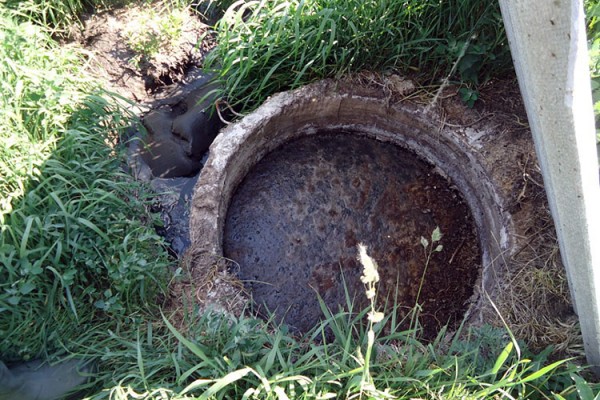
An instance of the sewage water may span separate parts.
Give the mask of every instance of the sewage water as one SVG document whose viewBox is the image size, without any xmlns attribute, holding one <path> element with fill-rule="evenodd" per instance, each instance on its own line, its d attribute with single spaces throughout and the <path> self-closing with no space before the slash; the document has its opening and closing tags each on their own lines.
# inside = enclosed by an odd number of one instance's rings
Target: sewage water
<svg viewBox="0 0 600 400">
<path fill-rule="evenodd" d="M 430 165 L 408 150 L 351 132 L 324 132 L 291 141 L 266 156 L 254 166 L 237 188 L 228 210 L 223 237 L 224 255 L 237 263 L 235 271 L 251 294 L 260 314 L 265 315 L 271 312 L 297 332 L 308 332 L 323 316 L 318 301 L 317 293 L 333 312 L 346 308 L 348 298 L 354 303 L 354 312 L 368 305 L 361 280 L 362 267 L 357 260 L 357 243 L 364 243 L 379 266 L 378 306 L 399 304 L 400 319 L 414 307 L 423 280 L 418 300 L 422 308 L 420 320 L 425 338 L 433 338 L 442 326 L 460 324 L 480 272 L 481 254 L 475 226 L 468 207 L 455 187 Z M 443 251 L 432 254 L 429 264 L 420 237 L 429 239 L 436 226 L 441 230 Z"/>
</svg>

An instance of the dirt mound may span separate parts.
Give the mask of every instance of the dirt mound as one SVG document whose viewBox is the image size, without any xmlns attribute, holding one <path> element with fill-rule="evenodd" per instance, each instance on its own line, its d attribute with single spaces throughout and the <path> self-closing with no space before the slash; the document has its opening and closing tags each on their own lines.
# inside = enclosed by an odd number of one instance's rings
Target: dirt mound
<svg viewBox="0 0 600 400">
<path fill-rule="evenodd" d="M 156 93 L 166 86 L 183 81 L 188 71 L 201 66 L 204 56 L 215 44 L 208 33 L 209 29 L 192 11 L 181 11 L 155 8 L 149 10 L 147 6 L 131 5 L 123 8 L 92 14 L 84 20 L 84 25 L 80 32 L 73 35 L 75 40 L 91 52 L 90 73 L 105 83 L 105 88 L 131 100 L 138 102 L 146 102 Z"/>
</svg>

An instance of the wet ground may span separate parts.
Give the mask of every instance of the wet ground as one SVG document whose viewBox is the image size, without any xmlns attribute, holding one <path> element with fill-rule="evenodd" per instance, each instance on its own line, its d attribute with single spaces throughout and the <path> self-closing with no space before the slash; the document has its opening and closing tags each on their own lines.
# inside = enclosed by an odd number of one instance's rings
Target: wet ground
<svg viewBox="0 0 600 400">
<path fill-rule="evenodd" d="M 344 282 L 357 311 L 368 305 L 360 278 L 362 268 L 356 259 L 358 242 L 365 243 L 380 266 L 379 304 L 398 302 L 404 315 L 415 305 L 422 277 L 424 281 L 418 301 L 423 307 L 421 319 L 425 337 L 432 338 L 446 322 L 453 326 L 462 319 L 479 273 L 481 256 L 476 231 L 468 207 L 452 184 L 435 172 L 433 167 L 402 148 L 343 131 L 306 137 L 290 142 L 263 158 L 246 177 L 237 190 L 230 205 L 223 238 L 224 255 L 239 264 L 237 274 L 250 291 L 260 313 L 274 312 L 296 331 L 305 332 L 314 326 L 322 316 L 318 303 L 317 292 L 333 312 L 347 304 Z M 441 228 L 443 251 L 433 254 L 426 269 L 426 253 L 420 241 L 421 236 L 428 238 L 437 226 Z"/>
</svg>

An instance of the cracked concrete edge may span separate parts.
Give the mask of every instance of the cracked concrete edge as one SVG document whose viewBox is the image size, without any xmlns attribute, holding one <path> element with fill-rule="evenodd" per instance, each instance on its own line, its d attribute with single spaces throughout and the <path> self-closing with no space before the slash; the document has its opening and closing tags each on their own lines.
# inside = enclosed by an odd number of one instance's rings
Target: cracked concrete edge
<svg viewBox="0 0 600 400">
<path fill-rule="evenodd" d="M 510 181 L 521 176 L 504 176 L 496 171 L 497 158 L 493 163 L 486 159 L 487 151 L 497 139 L 492 128 L 453 128 L 441 123 L 442 118 L 430 110 L 426 113 L 425 107 L 405 102 L 389 105 L 384 93 L 373 89 L 326 80 L 293 91 L 277 94 L 268 100 L 254 112 L 222 130 L 210 149 L 210 155 L 195 188 L 190 221 L 191 240 L 196 251 L 222 256 L 222 233 L 229 203 L 237 186 L 253 166 L 269 152 L 295 138 L 325 130 L 348 129 L 367 136 L 407 148 L 434 165 L 455 184 L 468 204 L 477 226 L 483 252 L 481 284 L 476 290 L 479 301 L 481 292 L 494 292 L 498 272 L 516 250 L 515 236 L 512 216 L 509 212 L 509 194 L 505 188 Z M 514 164 L 514 155 L 510 151 L 504 155 L 503 163 Z M 191 269 L 208 267 L 192 264 Z"/>
</svg>

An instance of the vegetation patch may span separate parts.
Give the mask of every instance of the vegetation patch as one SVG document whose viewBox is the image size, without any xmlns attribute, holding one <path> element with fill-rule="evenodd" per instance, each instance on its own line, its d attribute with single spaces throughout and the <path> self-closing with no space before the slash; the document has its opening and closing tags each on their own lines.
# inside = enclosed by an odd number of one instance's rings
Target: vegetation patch
<svg viewBox="0 0 600 400">
<path fill-rule="evenodd" d="M 361 311 L 355 309 L 349 299 L 344 312 L 333 313 L 322 303 L 323 321 L 302 337 L 291 335 L 286 327 L 273 324 L 273 317 L 265 321 L 247 317 L 237 318 L 227 314 L 207 312 L 200 315 L 190 311 L 183 326 L 177 329 L 166 315 L 161 322 L 141 326 L 135 339 L 113 335 L 110 353 L 104 353 L 103 359 L 112 366 L 108 373 L 124 377 L 117 384 L 90 397 L 94 399 L 108 398 L 165 399 L 332 399 L 336 398 L 403 399 L 427 398 L 432 399 L 534 398 L 576 399 L 579 393 L 592 393 L 598 389 L 581 378 L 579 369 L 564 360 L 548 362 L 549 351 L 533 354 L 507 330 L 485 326 L 451 334 L 445 331 L 426 345 L 418 340 L 418 325 L 402 330 L 403 321 L 396 307 L 378 309 L 376 305 L 378 273 L 377 263 L 368 256 L 366 248 L 360 247 L 360 259 L 363 266 L 362 279 L 370 306 Z M 429 240 L 421 239 L 423 247 L 437 252 L 440 232 L 433 232 Z M 418 319 L 419 310 L 415 308 L 412 318 L 413 322 Z"/>
<path fill-rule="evenodd" d="M 231 6 L 216 26 L 218 45 L 206 62 L 216 69 L 224 86 L 224 92 L 232 105 L 238 105 L 247 111 L 254 108 L 275 92 L 297 87 L 324 78 L 338 78 L 350 72 L 399 70 L 403 73 L 409 72 L 438 83 L 447 76 L 460 81 L 469 88 L 493 76 L 499 76 L 511 70 L 512 65 L 498 4 L 482 0 L 438 2 L 433 0 L 395 1 L 355 0 L 342 2 L 338 0 L 279 1 L 238 1 Z M 474 99 L 472 94 L 467 100 Z"/>
<path fill-rule="evenodd" d="M 137 57 L 131 62 L 138 65 L 141 59 L 152 59 L 162 52 L 167 53 L 171 52 L 177 41 L 181 38 L 183 29 L 183 24 L 186 14 L 181 10 L 168 10 L 164 15 L 155 11 L 151 8 L 147 10 L 142 10 L 128 23 L 124 32 L 128 46 L 137 53 Z"/>
<path fill-rule="evenodd" d="M 94 324 L 116 319 L 151 308 L 163 287 L 168 259 L 159 237 L 153 232 L 151 216 L 146 209 L 145 189 L 121 172 L 121 150 L 113 145 L 132 120 L 82 72 L 82 55 L 59 48 L 38 26 L 28 22 L 20 22 L 1 8 L 2 36 L 0 74 L 3 84 L 0 120 L 0 186 L 3 192 L 0 220 L 0 352 L 4 361 L 34 358 L 72 350 L 72 344 L 83 331 L 95 331 Z"/>
</svg>

